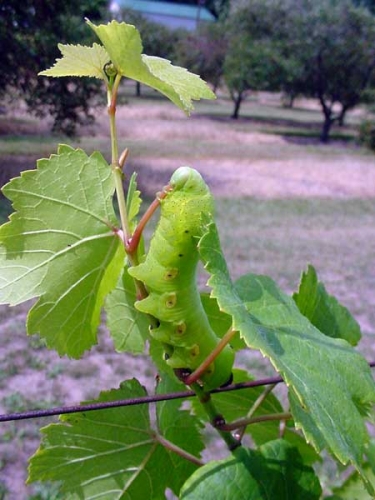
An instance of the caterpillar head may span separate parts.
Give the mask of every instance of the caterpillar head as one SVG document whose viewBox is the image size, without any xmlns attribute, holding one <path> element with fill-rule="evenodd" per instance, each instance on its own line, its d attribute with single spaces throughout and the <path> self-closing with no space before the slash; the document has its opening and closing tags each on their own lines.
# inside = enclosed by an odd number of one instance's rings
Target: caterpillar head
<svg viewBox="0 0 375 500">
<path fill-rule="evenodd" d="M 178 190 L 192 193 L 197 195 L 200 194 L 205 194 L 208 192 L 208 188 L 199 172 L 196 170 L 187 166 L 182 166 L 175 171 L 172 176 L 170 180 L 170 184 L 173 190 Z"/>
</svg>

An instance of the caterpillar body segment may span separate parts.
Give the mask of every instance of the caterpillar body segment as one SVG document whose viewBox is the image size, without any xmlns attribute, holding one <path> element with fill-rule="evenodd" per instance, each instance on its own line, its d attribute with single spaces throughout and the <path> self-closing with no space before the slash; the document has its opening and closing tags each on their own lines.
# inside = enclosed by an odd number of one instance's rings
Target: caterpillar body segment
<svg viewBox="0 0 375 500">
<path fill-rule="evenodd" d="M 151 335 L 165 345 L 165 360 L 172 368 L 193 371 L 203 362 L 216 346 L 219 340 L 210 325 L 202 305 L 196 282 L 196 272 L 199 259 L 197 244 L 202 232 L 201 225 L 201 214 L 213 214 L 213 198 L 201 175 L 195 170 L 188 167 L 181 167 L 172 176 L 170 182 L 171 189 L 164 198 L 160 200 L 161 213 L 159 222 L 150 244 L 149 251 L 143 263 L 129 269 L 129 275 L 145 284 L 149 295 L 135 304 L 137 309 L 154 317 L 158 322 L 158 327 L 150 330 Z M 226 346 L 201 377 L 205 389 L 211 390 L 227 383 L 231 376 L 234 355 L 230 347 Z"/>
</svg>

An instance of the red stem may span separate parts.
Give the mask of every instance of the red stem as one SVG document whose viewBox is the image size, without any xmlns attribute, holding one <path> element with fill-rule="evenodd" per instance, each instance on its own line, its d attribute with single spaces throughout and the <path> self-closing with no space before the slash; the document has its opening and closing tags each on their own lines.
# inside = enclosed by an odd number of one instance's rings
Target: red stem
<svg viewBox="0 0 375 500">
<path fill-rule="evenodd" d="M 132 236 L 126 243 L 126 249 L 127 253 L 131 255 L 134 254 L 137 249 L 144 229 L 147 224 L 159 206 L 161 200 L 165 198 L 169 191 L 173 188 L 169 185 L 164 187 L 163 191 L 157 194 L 157 198 L 153 201 L 144 214 L 138 224 Z"/>
</svg>

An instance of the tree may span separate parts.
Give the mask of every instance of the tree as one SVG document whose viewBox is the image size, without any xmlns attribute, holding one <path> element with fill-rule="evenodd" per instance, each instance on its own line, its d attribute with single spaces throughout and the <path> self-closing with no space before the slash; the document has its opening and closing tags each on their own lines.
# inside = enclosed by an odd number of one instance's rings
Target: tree
<svg viewBox="0 0 375 500">
<path fill-rule="evenodd" d="M 275 0 L 255 0 L 244 5 L 240 4 L 239 8 L 234 8 L 227 24 L 229 42 L 224 64 L 224 77 L 232 99 L 234 103 L 232 118 L 238 118 L 241 104 L 249 91 L 269 90 L 267 91 L 279 90 L 287 74 L 286 69 L 285 46 L 288 40 L 284 32 L 284 19 L 287 15 L 287 4 Z"/>
<path fill-rule="evenodd" d="M 321 135 L 322 142 L 328 142 L 332 125 L 336 122 L 342 122 L 347 111 L 358 105 L 374 74 L 375 64 L 375 18 L 367 8 L 354 6 L 351 0 L 287 0 L 283 2 L 276 0 L 253 0 L 239 3 L 231 15 L 232 30 L 234 37 L 246 39 L 246 44 L 233 42 L 228 54 L 226 77 L 230 91 L 233 95 L 233 82 L 238 85 L 238 75 L 246 71 L 248 87 L 256 90 L 275 89 L 280 90 L 292 96 L 300 94 L 318 99 L 324 117 Z M 253 60 L 256 47 L 268 47 L 264 63 L 271 71 L 263 71 L 263 75 L 259 73 L 257 59 Z M 255 72 L 264 78 L 255 82 L 248 77 Z M 279 67 L 274 71 L 274 61 Z M 247 44 L 253 45 L 251 51 Z M 237 66 L 232 63 L 237 59 Z M 277 75 L 276 79 L 269 77 Z"/>
<path fill-rule="evenodd" d="M 320 104 L 324 118 L 321 134 L 322 143 L 328 141 L 332 126 L 335 122 L 342 123 L 344 119 L 346 112 L 359 104 L 365 91 L 371 83 L 375 68 L 375 19 L 366 8 L 355 7 L 350 0 L 342 0 L 338 2 L 331 0 L 305 1 L 305 15 L 299 25 L 299 45 L 296 56 L 300 62 L 300 66 L 303 70 L 299 78 L 292 79 L 289 88 L 302 91 L 304 95 L 317 98 Z"/>
<path fill-rule="evenodd" d="M 375 12 L 375 1 L 373 0 L 353 0 L 354 5 L 359 6 L 367 7 L 374 15 Z"/>
<path fill-rule="evenodd" d="M 198 74 L 205 80 L 212 84 L 215 91 L 219 85 L 223 75 L 223 69 L 227 46 L 227 39 L 223 23 L 219 22 L 213 24 L 203 25 L 194 33 L 187 33 L 181 37 L 177 46 L 177 60 L 179 64 Z"/>
<path fill-rule="evenodd" d="M 86 17 L 92 20 L 100 20 L 106 17 L 107 0 L 86 0 L 79 2 L 68 0 L 61 2 L 57 0 L 25 0 L 21 2 L 14 0 L 9 0 L 0 6 L 0 44 L 7 49 L 0 51 L 0 95 L 17 92 L 24 98 L 30 111 L 41 117 L 51 115 L 54 119 L 53 130 L 60 130 L 72 136 L 75 132 L 77 123 L 82 123 L 93 119 L 90 110 L 98 91 L 99 85 L 97 81 L 89 80 L 83 84 L 77 85 L 77 78 L 51 80 L 37 76 L 39 72 L 52 64 L 60 55 L 56 43 L 88 43 L 92 36 L 90 29 L 82 24 L 82 19 Z"/>
</svg>

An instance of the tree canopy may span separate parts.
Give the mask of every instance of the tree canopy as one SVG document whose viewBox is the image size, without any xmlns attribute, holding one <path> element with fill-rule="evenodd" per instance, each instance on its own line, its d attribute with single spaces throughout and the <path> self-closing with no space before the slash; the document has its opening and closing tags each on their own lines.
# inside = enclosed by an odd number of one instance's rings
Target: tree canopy
<svg viewBox="0 0 375 500">
<path fill-rule="evenodd" d="M 75 79 L 59 79 L 51 80 L 36 76 L 40 71 L 50 66 L 59 55 L 57 43 L 87 43 L 94 39 L 90 29 L 81 21 L 86 17 L 94 21 L 104 19 L 107 14 L 107 0 L 84 0 L 80 2 L 69 0 L 62 2 L 58 0 L 25 0 L 21 2 L 17 0 L 9 0 L 0 4 L 0 45 L 7 50 L 0 51 L 0 96 L 8 92 L 18 92 L 26 102 L 30 110 L 40 116 L 52 115 L 54 119 L 54 128 L 73 135 L 77 123 L 89 119 L 92 99 L 98 92 L 98 82 L 90 80 L 82 82 L 78 85 Z"/>
<path fill-rule="evenodd" d="M 324 118 L 321 136 L 322 141 L 327 141 L 333 122 L 342 120 L 346 112 L 354 107 L 360 102 L 364 92 L 370 84 L 373 77 L 375 65 L 375 18 L 367 8 L 355 6 L 351 0 L 286 0 L 282 2 L 278 0 L 248 0 L 234 4 L 228 25 L 231 41 L 225 62 L 225 78 L 235 105 L 234 116 L 238 116 L 239 106 L 245 92 L 249 90 L 280 90 L 293 95 L 300 94 L 318 99 Z"/>
</svg>

